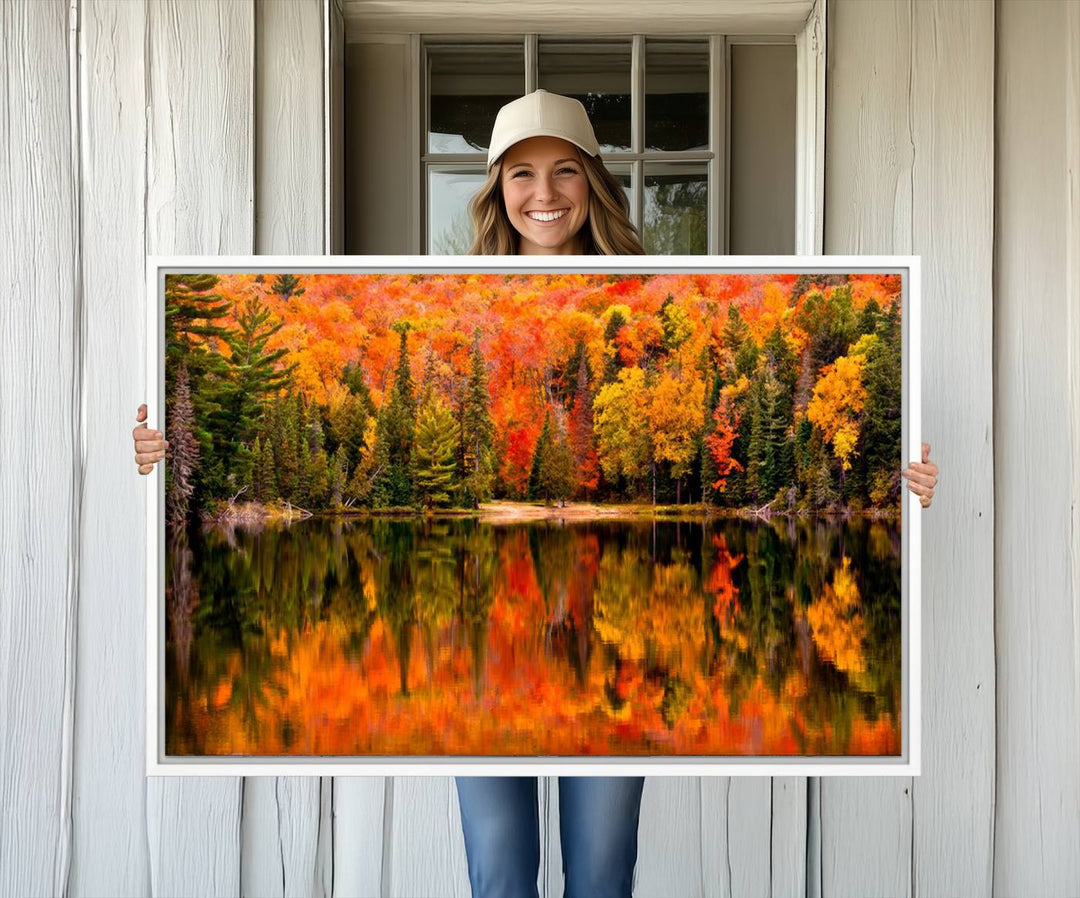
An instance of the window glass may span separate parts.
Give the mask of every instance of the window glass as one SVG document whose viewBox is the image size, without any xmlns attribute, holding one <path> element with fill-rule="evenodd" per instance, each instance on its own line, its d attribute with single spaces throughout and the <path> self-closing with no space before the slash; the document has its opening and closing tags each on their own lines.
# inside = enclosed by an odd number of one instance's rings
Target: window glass
<svg viewBox="0 0 1080 898">
<path fill-rule="evenodd" d="M 644 245 L 647 252 L 653 254 L 703 254 L 707 253 L 708 237 L 707 171 L 706 163 L 673 163 L 655 162 L 646 164 L 644 171 Z"/>
<path fill-rule="evenodd" d="M 485 180 L 484 166 L 430 166 L 428 172 L 428 253 L 438 255 L 467 254 L 473 239 L 472 225 L 467 206 L 469 201 Z"/>
<path fill-rule="evenodd" d="M 605 166 L 612 173 L 622 186 L 628 200 L 631 213 L 634 208 L 634 194 L 632 180 L 632 170 L 629 164 L 610 163 L 605 160 Z"/>
<path fill-rule="evenodd" d="M 507 102 L 523 95 L 525 91 L 525 68 L 523 43 L 511 44 L 482 44 L 447 46 L 429 46 L 427 51 L 428 69 L 429 125 L 426 144 L 428 153 L 457 153 L 486 152 L 497 111 Z"/>
<path fill-rule="evenodd" d="M 610 43 L 597 42 L 577 43 L 566 41 L 541 40 L 538 44 L 538 87 L 548 91 L 574 97 L 584 104 L 603 153 L 631 150 L 631 44 L 629 40 Z"/>
<path fill-rule="evenodd" d="M 644 146 L 647 151 L 707 150 L 709 146 L 709 46 L 707 41 L 684 42 L 660 41 L 647 41 L 645 56 L 645 91 Z"/>
</svg>

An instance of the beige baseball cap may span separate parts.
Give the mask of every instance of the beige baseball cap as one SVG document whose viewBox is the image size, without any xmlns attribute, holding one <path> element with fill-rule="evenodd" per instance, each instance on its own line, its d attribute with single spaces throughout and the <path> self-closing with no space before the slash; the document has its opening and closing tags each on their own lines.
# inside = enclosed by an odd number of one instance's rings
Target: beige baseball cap
<svg viewBox="0 0 1080 898">
<path fill-rule="evenodd" d="M 591 156 L 599 154 L 599 146 L 584 106 L 576 99 L 539 89 L 504 105 L 499 111 L 493 127 L 487 161 L 488 170 L 508 148 L 522 140 L 536 136 L 553 136 L 569 141 Z"/>
</svg>

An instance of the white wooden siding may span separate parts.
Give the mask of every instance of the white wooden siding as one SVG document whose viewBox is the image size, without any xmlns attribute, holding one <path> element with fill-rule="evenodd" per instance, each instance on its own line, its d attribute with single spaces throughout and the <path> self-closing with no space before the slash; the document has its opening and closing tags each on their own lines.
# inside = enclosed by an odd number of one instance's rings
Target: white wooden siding
<svg viewBox="0 0 1080 898">
<path fill-rule="evenodd" d="M 80 507 L 84 458 L 79 369 L 82 300 L 77 267 L 78 241 L 73 124 L 71 113 L 68 20 L 66 3 L 7 4 L 0 19 L 4 51 L 0 68 L 5 108 L 0 116 L 1 185 L 0 222 L 0 505 L 0 716 L 4 731 L 0 746 L 0 892 L 13 895 L 45 894 L 62 889 L 71 852 L 70 811 Z"/>
<path fill-rule="evenodd" d="M 327 170 L 339 149 L 326 143 L 326 109 L 335 107 L 324 54 L 342 36 L 337 0 L 220 3 L 47 0 L 6 3 L 0 22 L 4 113 L 0 118 L 0 287 L 0 722 L 0 895 L 467 895 L 468 889 L 456 794 L 450 778 L 148 779 L 143 776 L 143 493 L 149 482 L 135 474 L 129 437 L 137 404 L 156 400 L 144 395 L 143 253 L 325 252 L 328 236 Z M 642 801 L 638 896 L 1076 894 L 1080 876 L 1080 160 L 1080 6 L 1062 3 L 836 2 L 829 3 L 825 247 L 828 252 L 910 252 L 923 255 L 924 428 L 943 473 L 936 502 L 924 519 L 923 775 L 916 779 L 648 779 Z M 542 888 L 552 898 L 562 894 L 555 781 L 544 780 Z"/>
<path fill-rule="evenodd" d="M 147 782 L 144 775 L 145 655 L 145 562 L 135 543 L 146 526 L 144 478 L 130 476 L 134 461 L 130 431 L 136 426 L 135 411 L 145 397 L 142 385 L 147 348 L 140 334 L 146 318 L 143 281 L 148 166 L 146 149 L 148 88 L 144 47 L 148 13 L 146 6 L 98 2 L 77 7 L 80 52 L 78 75 L 81 88 L 81 264 L 86 342 L 82 371 L 86 471 L 79 576 L 79 624 L 74 757 L 73 853 L 69 886 L 70 894 L 138 896 L 152 892 L 147 822 Z"/>
<path fill-rule="evenodd" d="M 155 3 L 147 4 L 147 117 L 146 252 L 152 254 L 251 254 L 254 250 L 254 131 L 254 3 L 247 0 L 225 4 Z M 240 895 L 244 782 L 239 778 L 152 777 L 147 779 L 147 822 L 153 895 Z M 144 396 L 137 377 L 128 382 L 132 409 L 144 398 L 149 404 L 149 420 L 157 424 L 163 420 L 157 397 Z M 98 476 L 121 479 L 127 458 L 119 458 Z M 125 657 L 115 660 L 125 676 L 139 676 Z M 134 532 L 126 557 L 138 558 Z M 123 147 L 121 152 L 138 153 L 139 147 Z"/>
<path fill-rule="evenodd" d="M 321 254 L 325 251 L 323 10 L 320 0 L 266 0 L 255 5 L 254 100 L 254 254 Z M 315 777 L 249 777 L 244 780 L 241 834 L 241 894 L 263 898 L 310 895 L 326 898 L 332 894 L 332 827 L 323 828 L 323 803 L 330 804 L 332 782 Z"/>
<path fill-rule="evenodd" d="M 923 436 L 942 471 L 940 489 L 923 521 L 922 618 L 923 657 L 922 774 L 918 779 L 821 779 L 822 893 L 826 895 L 989 895 L 991 890 L 994 789 L 994 652 L 992 370 L 993 296 L 994 5 L 980 2 L 889 3 L 830 2 L 825 239 L 826 253 L 910 253 L 922 256 L 922 353 Z"/>
<path fill-rule="evenodd" d="M 995 890 L 1001 894 L 1080 895 L 1080 683 L 1080 598 L 1076 585 L 1080 532 L 1076 527 L 1080 461 L 1073 437 L 1080 412 L 1076 389 L 1080 352 L 1076 324 L 1080 311 L 1077 275 L 1080 252 L 1076 224 L 1080 215 L 1077 88 L 1080 59 L 1080 17 L 1074 3 L 1000 3 L 997 112 L 998 160 L 995 351 L 996 578 L 997 692 L 997 814 L 993 833 Z"/>
</svg>

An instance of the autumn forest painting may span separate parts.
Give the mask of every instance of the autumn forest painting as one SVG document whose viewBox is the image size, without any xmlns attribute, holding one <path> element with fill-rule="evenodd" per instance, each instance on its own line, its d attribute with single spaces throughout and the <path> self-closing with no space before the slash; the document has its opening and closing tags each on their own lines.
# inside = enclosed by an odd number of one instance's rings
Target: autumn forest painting
<svg viewBox="0 0 1080 898">
<path fill-rule="evenodd" d="M 901 278 L 899 274 L 583 273 L 451 273 L 171 273 L 164 278 L 165 380 L 165 750 L 168 757 L 254 756 L 731 757 L 900 756 L 902 693 L 901 566 Z"/>
</svg>

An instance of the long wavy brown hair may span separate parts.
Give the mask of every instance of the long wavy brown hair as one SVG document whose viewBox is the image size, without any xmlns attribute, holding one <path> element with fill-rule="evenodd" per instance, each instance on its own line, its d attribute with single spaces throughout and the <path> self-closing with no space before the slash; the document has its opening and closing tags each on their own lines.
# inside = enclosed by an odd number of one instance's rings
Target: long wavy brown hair
<svg viewBox="0 0 1080 898">
<path fill-rule="evenodd" d="M 578 152 L 590 188 L 587 219 L 579 232 L 583 239 L 582 253 L 602 255 L 644 255 L 645 251 L 629 215 L 629 202 L 621 185 L 598 157 Z M 468 210 L 472 221 L 474 237 L 469 255 L 518 255 L 519 235 L 512 225 L 507 215 L 501 189 L 501 177 L 504 155 L 490 169 L 486 180 L 469 202 Z"/>
</svg>

